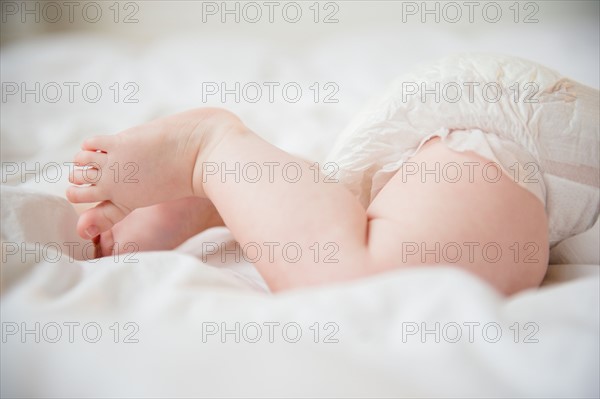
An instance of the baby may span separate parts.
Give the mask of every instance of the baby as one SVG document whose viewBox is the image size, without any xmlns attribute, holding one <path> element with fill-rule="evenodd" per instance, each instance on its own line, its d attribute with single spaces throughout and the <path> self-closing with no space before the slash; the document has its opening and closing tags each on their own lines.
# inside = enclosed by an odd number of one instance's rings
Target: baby
<svg viewBox="0 0 600 399">
<path fill-rule="evenodd" d="M 172 249 L 200 231 L 215 226 L 226 225 L 243 248 L 248 243 L 260 244 L 269 256 L 261 256 L 254 264 L 273 292 L 359 278 L 395 269 L 424 265 L 449 264 L 477 275 L 504 294 L 510 294 L 541 284 L 548 264 L 548 223 L 544 205 L 537 197 L 504 174 L 492 182 L 481 174 L 470 173 L 469 164 L 490 162 L 476 153 L 453 151 L 437 136 L 429 139 L 410 160 L 426 170 L 433 170 L 440 165 L 457 165 L 463 175 L 473 179 L 423 179 L 421 175 L 396 172 L 365 209 L 344 185 L 329 180 L 311 164 L 270 144 L 246 127 L 238 117 L 222 109 L 200 108 L 163 118 L 113 135 L 90 138 L 84 142 L 74 162 L 87 168 L 74 171 L 66 197 L 73 203 L 101 203 L 80 215 L 77 230 L 82 237 L 95 240 L 102 257 L 123 249 L 113 245 L 119 242 L 135 242 L 141 250 Z M 215 168 L 234 170 L 236 165 L 262 167 L 262 174 L 267 175 L 267 165 L 294 165 L 294 176 L 286 178 L 276 173 L 269 178 L 242 178 L 214 172 Z M 439 252 L 455 250 L 458 242 L 463 248 L 463 256 L 452 264 Z M 281 250 L 269 251 L 276 244 L 293 243 L 301 258 Z M 533 248 L 525 257 L 523 246 Z M 485 243 L 494 243 L 494 247 L 481 248 Z"/>
</svg>

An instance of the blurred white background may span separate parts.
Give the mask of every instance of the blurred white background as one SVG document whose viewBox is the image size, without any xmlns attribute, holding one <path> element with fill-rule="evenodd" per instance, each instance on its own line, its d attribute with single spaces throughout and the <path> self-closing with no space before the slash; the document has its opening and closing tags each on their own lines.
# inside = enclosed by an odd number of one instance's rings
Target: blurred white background
<svg viewBox="0 0 600 399">
<path fill-rule="evenodd" d="M 2 1 L 1 48 L 1 71 L 3 86 L 2 116 L 3 158 L 27 158 L 42 148 L 65 154 L 75 149 L 82 136 L 117 131 L 160 115 L 203 105 L 223 106 L 237 112 L 252 128 L 281 147 L 313 159 L 323 159 L 338 133 L 371 97 L 376 96 L 395 78 L 418 64 L 459 52 L 486 52 L 508 54 L 530 59 L 556 70 L 566 76 L 597 88 L 599 84 L 599 1 L 438 1 L 305 1 L 246 2 L 160 1 L 76 1 L 72 2 Z M 6 81 L 30 88 L 38 81 L 42 89 L 49 82 L 56 82 L 64 89 L 60 101 L 34 101 L 33 96 L 7 95 Z M 233 95 L 207 94 L 207 86 L 233 88 L 235 83 L 261 86 L 263 95 L 254 103 L 245 97 L 256 97 L 252 88 L 237 102 Z M 94 104 L 82 99 L 81 86 L 96 81 L 103 89 L 102 99 Z M 286 101 L 281 88 L 289 82 L 301 87 L 302 93 L 298 102 Z M 65 82 L 79 82 L 74 100 L 69 102 Z M 268 81 L 277 84 L 272 102 L 268 97 Z M 129 93 L 137 104 L 123 101 Z"/>
</svg>

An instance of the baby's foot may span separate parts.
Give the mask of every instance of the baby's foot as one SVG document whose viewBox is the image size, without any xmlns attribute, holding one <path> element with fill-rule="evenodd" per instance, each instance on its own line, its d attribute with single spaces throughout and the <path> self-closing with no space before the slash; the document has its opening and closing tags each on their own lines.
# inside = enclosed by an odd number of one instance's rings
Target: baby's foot
<svg viewBox="0 0 600 399">
<path fill-rule="evenodd" d="M 170 250 L 175 248 L 191 237 L 211 227 L 224 225 L 222 220 L 213 204 L 207 199 L 195 197 L 190 197 L 166 202 L 148 207 L 136 209 L 115 225 L 95 238 L 98 257 L 127 253 L 158 250 Z"/>
<path fill-rule="evenodd" d="M 204 197 L 202 186 L 202 165 L 226 133 L 243 129 L 243 125 L 239 119 L 227 111 L 211 108 L 202 108 L 163 118 L 125 131 L 116 135 L 94 137 L 83 142 L 82 151 L 75 156 L 75 164 L 87 167 L 75 170 L 69 181 L 80 186 L 69 187 L 66 197 L 73 203 L 101 202 L 97 206 L 84 212 L 79 219 L 77 229 L 79 235 L 85 238 L 92 238 L 103 232 L 107 231 L 135 209 L 150 206 L 163 202 L 193 196 Z"/>
</svg>

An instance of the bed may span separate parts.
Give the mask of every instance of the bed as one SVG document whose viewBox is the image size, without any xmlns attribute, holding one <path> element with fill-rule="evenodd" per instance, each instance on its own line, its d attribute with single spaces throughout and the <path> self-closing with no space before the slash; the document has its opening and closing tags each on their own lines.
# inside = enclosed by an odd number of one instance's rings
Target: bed
<svg viewBox="0 0 600 399">
<path fill-rule="evenodd" d="M 123 40 L 103 32 L 66 32 L 3 44 L 1 66 L 3 89 L 2 115 L 2 243 L 1 316 L 2 320 L 1 397 L 429 397 L 598 397 L 600 393 L 600 224 L 559 244 L 551 251 L 551 264 L 542 286 L 507 298 L 475 278 L 454 268 L 426 267 L 388 273 L 362 280 L 272 295 L 251 264 L 204 251 L 206 243 L 234 243 L 230 232 L 222 226 L 202 232 L 172 251 L 148 252 L 91 260 L 93 247 L 74 233 L 78 209 L 64 199 L 70 160 L 84 137 L 118 131 L 156 117 L 200 105 L 227 106 L 240 115 L 250 127 L 285 150 L 323 162 L 338 133 L 369 98 L 385 88 L 389 81 L 416 63 L 459 51 L 487 49 L 527 57 L 598 89 L 598 20 L 575 16 L 561 21 L 548 11 L 548 23 L 534 28 L 517 25 L 512 31 L 487 30 L 480 36 L 446 26 L 412 27 L 393 25 L 361 30 L 341 23 L 336 30 L 290 52 L 286 37 L 271 40 L 250 36 L 175 32 L 147 39 Z M 298 102 L 287 101 L 279 90 L 273 103 L 264 96 L 258 101 L 223 102 L 211 91 L 222 82 L 268 82 L 296 83 L 304 92 Z M 9 82 L 40 88 L 38 95 L 10 94 Z M 533 46 L 541 39 L 553 42 L 553 47 Z M 77 84 L 70 102 L 68 81 Z M 408 33 L 423 34 L 417 44 Z M 315 103 L 315 81 L 321 91 Z M 55 102 L 57 86 L 63 95 Z M 103 94 L 94 97 L 97 86 Z"/>
</svg>

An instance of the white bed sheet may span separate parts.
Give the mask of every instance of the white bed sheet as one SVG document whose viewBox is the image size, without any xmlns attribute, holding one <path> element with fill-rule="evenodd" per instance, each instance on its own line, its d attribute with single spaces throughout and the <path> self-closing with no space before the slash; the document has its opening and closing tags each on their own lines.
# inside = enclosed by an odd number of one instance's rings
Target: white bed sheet
<svg viewBox="0 0 600 399">
<path fill-rule="evenodd" d="M 74 234 L 76 212 L 64 199 L 66 172 L 58 182 L 21 181 L 8 175 L 2 191 L 2 299 L 2 396 L 106 397 L 117 396 L 415 396 L 479 396 L 599 397 L 599 265 L 553 265 L 544 287 L 504 299 L 479 280 L 452 268 L 424 268 L 386 274 L 355 282 L 273 296 L 267 292 L 251 265 L 242 263 L 221 263 L 216 256 L 203 263 L 198 243 L 232 239 L 226 228 L 209 229 L 181 246 L 177 251 L 136 254 L 134 258 L 108 258 L 93 262 L 77 261 L 63 255 L 57 262 L 8 255 L 8 243 L 79 243 L 79 248 L 86 243 Z M 67 162 L 84 136 L 112 132 L 163 114 L 198 105 L 197 96 L 188 80 L 200 67 L 210 77 L 228 66 L 201 62 L 211 51 L 216 52 L 228 42 L 172 39 L 140 49 L 101 38 L 66 36 L 16 45 L 4 51 L 1 63 L 3 81 L 98 81 L 106 88 L 114 81 L 136 81 L 144 89 L 138 104 L 116 104 L 105 97 L 100 104 L 21 104 L 11 101 L 2 105 L 2 162 Z M 368 75 L 362 83 L 355 81 L 360 67 L 372 67 L 368 60 L 341 73 L 329 68 L 322 55 L 335 48 L 342 57 L 351 53 L 345 39 L 327 41 L 303 54 L 318 76 L 335 76 L 349 88 L 343 106 L 315 104 L 309 100 L 298 105 L 281 104 L 232 106 L 253 128 L 282 147 L 313 159 L 322 158 L 343 126 L 375 87 L 381 88 L 412 61 L 384 66 L 380 76 Z M 288 343 L 276 329 L 273 343 L 268 342 L 265 326 L 259 343 L 237 342 L 229 335 L 222 343 L 219 335 L 203 335 L 203 328 L 224 322 L 231 328 L 236 323 L 298 323 L 303 335 L 297 343 Z M 286 80 L 286 73 L 275 76 L 264 67 L 276 49 L 253 42 L 241 47 L 250 54 L 245 70 L 249 79 Z M 61 324 L 63 337 L 58 343 L 34 342 L 34 335 L 8 334 L 13 326 L 33 328 L 35 322 Z M 456 343 L 429 335 L 406 335 L 413 326 L 434 328 L 437 321 L 441 326 L 461 325 L 463 337 Z M 73 343 L 68 342 L 65 322 L 98 323 L 103 335 L 98 343 L 88 343 L 76 329 Z M 315 77 L 290 57 L 278 57 L 279 71 L 293 71 L 308 83 Z M 481 327 L 487 323 L 498 323 L 503 334 L 497 344 L 483 338 Z M 137 323 L 136 343 L 124 343 L 126 322 Z M 186 63 L 166 61 L 202 46 L 204 55 L 189 56 Z M 540 342 L 525 343 L 525 322 L 539 328 L 532 338 Z M 479 323 L 471 343 L 467 337 L 469 322 Z M 115 322 L 120 322 L 118 344 L 110 328 Z M 318 344 L 310 327 L 320 322 Z M 515 344 L 512 327 L 518 321 L 520 334 Z M 333 332 L 337 343 L 325 343 L 325 334 Z"/>
</svg>

